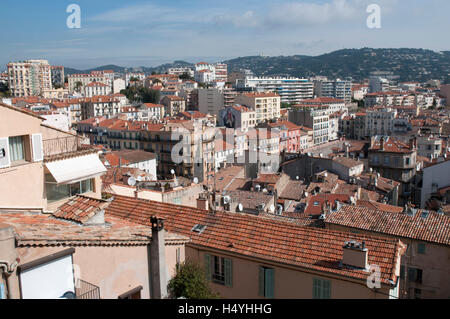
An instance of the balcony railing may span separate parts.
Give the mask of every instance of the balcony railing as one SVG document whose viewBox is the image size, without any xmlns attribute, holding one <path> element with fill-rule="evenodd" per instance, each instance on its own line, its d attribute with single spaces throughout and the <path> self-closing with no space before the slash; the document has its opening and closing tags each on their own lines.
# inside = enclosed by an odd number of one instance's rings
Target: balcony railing
<svg viewBox="0 0 450 319">
<path fill-rule="evenodd" d="M 80 279 L 79 278 L 77 282 L 76 295 L 76 299 L 100 299 L 100 289 L 99 287 Z"/>
<path fill-rule="evenodd" d="M 78 151 L 81 147 L 81 138 L 74 136 L 63 138 L 59 138 L 43 140 L 44 156 L 48 157 L 49 156 L 61 154 Z"/>
</svg>

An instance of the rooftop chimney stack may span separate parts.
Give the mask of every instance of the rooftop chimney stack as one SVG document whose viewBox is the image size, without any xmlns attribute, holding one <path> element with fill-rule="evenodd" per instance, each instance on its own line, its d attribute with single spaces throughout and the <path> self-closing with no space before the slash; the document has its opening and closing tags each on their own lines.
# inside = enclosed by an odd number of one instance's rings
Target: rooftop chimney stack
<svg viewBox="0 0 450 319">
<path fill-rule="evenodd" d="M 151 299 L 164 299 L 167 295 L 167 275 L 165 253 L 165 240 L 164 219 L 159 218 L 153 215 L 150 220 L 152 229 L 152 238 L 150 255 L 151 273 Z"/>
<path fill-rule="evenodd" d="M 342 264 L 352 267 L 362 269 L 368 269 L 368 250 L 365 246 L 365 242 L 360 243 L 355 241 L 346 241 L 343 247 L 343 255 Z"/>
<path fill-rule="evenodd" d="M 385 143 L 384 137 L 381 137 L 380 142 L 380 150 L 384 151 L 384 141 Z"/>
</svg>

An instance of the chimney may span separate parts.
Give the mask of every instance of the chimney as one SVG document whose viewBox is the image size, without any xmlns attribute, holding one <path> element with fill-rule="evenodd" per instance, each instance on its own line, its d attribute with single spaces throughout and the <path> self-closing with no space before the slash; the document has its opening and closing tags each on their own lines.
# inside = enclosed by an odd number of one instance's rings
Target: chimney
<svg viewBox="0 0 450 319">
<path fill-rule="evenodd" d="M 165 256 L 165 240 L 164 219 L 159 218 L 153 215 L 150 220 L 152 227 L 152 236 L 150 252 L 151 283 L 151 299 L 162 299 L 166 298 L 167 294 L 167 270 Z"/>
<path fill-rule="evenodd" d="M 384 144 L 385 140 L 384 142 L 384 137 L 381 137 L 380 142 L 380 150 L 384 151 Z"/>
<path fill-rule="evenodd" d="M 368 269 L 368 250 L 365 246 L 365 242 L 360 243 L 355 241 L 346 241 L 343 247 L 343 253 L 342 264 L 345 265 L 356 268 L 364 269 Z"/>
<path fill-rule="evenodd" d="M 202 196 L 201 195 L 198 199 L 197 197 L 197 208 L 200 209 L 205 210 L 209 210 L 208 200 Z"/>
</svg>

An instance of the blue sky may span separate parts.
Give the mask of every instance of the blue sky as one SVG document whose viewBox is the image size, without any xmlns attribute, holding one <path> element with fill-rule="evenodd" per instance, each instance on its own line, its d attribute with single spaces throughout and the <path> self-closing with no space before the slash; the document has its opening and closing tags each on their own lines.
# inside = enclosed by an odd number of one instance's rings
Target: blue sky
<svg viewBox="0 0 450 319">
<path fill-rule="evenodd" d="M 339 49 L 369 47 L 382 48 L 393 47 L 425 48 L 435 50 L 450 50 L 448 35 L 450 28 L 450 1 L 446 0 L 230 0 L 223 1 L 207 0 L 135 0 L 127 1 L 105 0 L 2 0 L 0 59 L 0 71 L 10 61 L 38 58 L 48 59 L 50 63 L 83 69 L 111 63 L 123 66 L 152 66 L 181 59 L 192 62 L 203 60 L 212 62 L 246 55 L 291 55 L 296 54 L 317 55 Z M 371 3 L 379 4 L 381 9 L 381 29 L 369 29 L 366 24 L 367 15 L 366 8 Z M 66 25 L 68 14 L 65 9 L 74 2 L 81 7 L 81 29 L 69 29 Z"/>
</svg>

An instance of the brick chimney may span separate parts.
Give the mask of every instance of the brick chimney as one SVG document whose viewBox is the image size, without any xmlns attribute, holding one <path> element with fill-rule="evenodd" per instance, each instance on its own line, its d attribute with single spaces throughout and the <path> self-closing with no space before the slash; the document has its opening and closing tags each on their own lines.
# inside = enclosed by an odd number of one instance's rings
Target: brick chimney
<svg viewBox="0 0 450 319">
<path fill-rule="evenodd" d="M 151 285 L 151 299 L 162 299 L 166 298 L 167 294 L 167 271 L 165 255 L 165 240 L 164 219 L 158 218 L 156 216 L 152 216 L 151 219 L 152 235 L 152 239 L 150 251 Z"/>
<path fill-rule="evenodd" d="M 207 210 L 209 209 L 209 206 L 207 198 L 204 198 L 204 196 L 199 196 L 201 197 L 197 198 L 197 207 L 198 209 Z"/>
<path fill-rule="evenodd" d="M 343 247 L 343 253 L 342 264 L 353 267 L 363 269 L 368 269 L 368 250 L 365 246 L 365 242 L 360 243 L 355 241 L 346 241 Z"/>
</svg>

